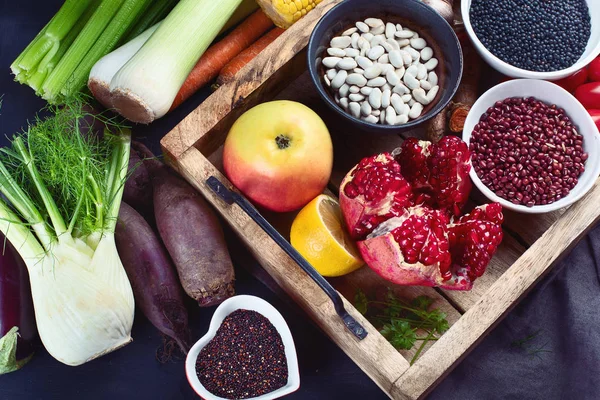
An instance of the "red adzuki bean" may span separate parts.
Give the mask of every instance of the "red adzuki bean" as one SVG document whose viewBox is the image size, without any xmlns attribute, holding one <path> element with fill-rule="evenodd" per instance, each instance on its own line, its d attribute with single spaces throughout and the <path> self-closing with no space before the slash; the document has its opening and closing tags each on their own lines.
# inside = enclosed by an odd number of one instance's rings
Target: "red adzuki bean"
<svg viewBox="0 0 600 400">
<path fill-rule="evenodd" d="M 529 206 L 550 204 L 568 195 L 578 182 L 578 178 L 583 173 L 588 155 L 583 149 L 583 138 L 563 109 L 553 105 L 549 105 L 532 97 L 526 98 L 509 98 L 497 102 L 482 115 L 472 134 L 470 144 L 473 168 L 484 184 L 499 196 L 513 203 Z"/>
</svg>

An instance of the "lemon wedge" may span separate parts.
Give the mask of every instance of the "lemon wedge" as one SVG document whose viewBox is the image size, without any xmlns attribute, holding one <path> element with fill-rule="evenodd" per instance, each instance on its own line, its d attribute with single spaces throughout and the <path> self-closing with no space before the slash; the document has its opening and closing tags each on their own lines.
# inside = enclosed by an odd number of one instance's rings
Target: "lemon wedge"
<svg viewBox="0 0 600 400">
<path fill-rule="evenodd" d="M 303 208 L 296 217 L 293 222 L 290 235 L 292 246 L 322 275 L 328 277 L 335 277 L 347 274 L 361 267 L 364 263 L 356 246 L 347 232 L 338 202 L 330 196 L 324 195 L 319 195 Z"/>
</svg>

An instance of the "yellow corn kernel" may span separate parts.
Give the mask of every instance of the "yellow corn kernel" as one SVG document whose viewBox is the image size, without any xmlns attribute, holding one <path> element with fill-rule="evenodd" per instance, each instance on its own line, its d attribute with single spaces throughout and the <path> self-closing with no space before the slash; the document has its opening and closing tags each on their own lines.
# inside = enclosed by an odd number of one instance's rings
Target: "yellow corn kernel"
<svg viewBox="0 0 600 400">
<path fill-rule="evenodd" d="M 270 17 L 277 26 L 286 29 L 319 4 L 323 0 L 256 0 L 266 14 Z"/>
</svg>

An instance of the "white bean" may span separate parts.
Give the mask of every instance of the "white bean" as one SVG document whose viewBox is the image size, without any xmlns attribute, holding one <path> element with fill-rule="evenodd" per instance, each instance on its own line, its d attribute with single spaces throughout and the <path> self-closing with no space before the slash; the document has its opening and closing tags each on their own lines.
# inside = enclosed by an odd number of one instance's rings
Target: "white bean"
<svg viewBox="0 0 600 400">
<path fill-rule="evenodd" d="M 381 125 L 382 124 L 385 122 L 386 113 L 384 108 L 383 110 L 382 108 L 381 113 L 379 117 L 379 121 Z"/>
<path fill-rule="evenodd" d="M 366 97 L 361 94 L 356 93 L 356 94 L 353 93 L 348 96 L 350 100 L 356 102 L 360 102 L 364 100 L 365 98 Z"/>
<path fill-rule="evenodd" d="M 409 115 L 410 118 L 414 119 L 418 118 L 421 114 L 423 110 L 423 105 L 420 103 L 416 102 L 411 108 Z"/>
<path fill-rule="evenodd" d="M 357 49 L 359 48 L 358 41 L 360 39 L 360 35 L 357 33 L 353 33 L 351 37 L 351 43 L 353 48 Z"/>
<path fill-rule="evenodd" d="M 417 50 L 421 50 L 425 48 L 427 45 L 426 41 L 424 39 L 420 38 L 414 38 L 410 40 L 410 43 L 413 48 Z"/>
<path fill-rule="evenodd" d="M 408 66 L 412 63 L 412 59 L 411 54 L 404 50 L 400 50 L 400 53 L 402 57 L 404 65 L 407 66 Z"/>
<path fill-rule="evenodd" d="M 355 68 L 351 71 L 354 73 L 364 74 L 364 70 L 360 68 Z"/>
<path fill-rule="evenodd" d="M 390 106 L 389 105 L 386 109 L 386 117 L 385 122 L 389 125 L 394 125 L 397 117 L 396 112 L 394 108 Z"/>
<path fill-rule="evenodd" d="M 396 72 L 396 73 L 399 78 L 402 79 L 406 71 L 404 66 L 402 66 L 394 71 Z"/>
<path fill-rule="evenodd" d="M 418 88 L 414 90 L 413 89 L 412 94 L 414 99 L 423 105 L 428 105 L 430 102 L 427 97 L 425 90 L 421 88 Z"/>
<path fill-rule="evenodd" d="M 383 34 L 385 31 L 385 25 L 382 25 L 371 29 L 371 33 L 375 34 L 373 35 Z"/>
<path fill-rule="evenodd" d="M 352 27 L 342 33 L 342 36 L 350 36 L 355 33 L 356 33 L 358 29 L 356 27 Z"/>
<path fill-rule="evenodd" d="M 386 84 L 386 82 L 385 78 L 381 77 L 379 77 L 372 79 L 368 80 L 367 85 L 367 86 L 376 87 L 380 87 Z M 332 84 L 333 86 L 333 81 Z"/>
<path fill-rule="evenodd" d="M 423 61 L 427 61 L 432 58 L 433 54 L 433 49 L 430 47 L 426 47 L 421 50 L 421 58 Z"/>
<path fill-rule="evenodd" d="M 410 99 L 407 104 L 411 107 L 416 103 L 417 103 L 411 95 L 411 99 Z"/>
<path fill-rule="evenodd" d="M 369 102 L 368 101 L 364 101 L 361 105 L 361 113 L 363 116 L 367 116 L 371 114 L 372 110 L 372 108 Z"/>
<path fill-rule="evenodd" d="M 373 41 L 374 36 L 373 34 L 369 32 L 370 33 L 365 33 L 360 36 L 362 37 L 366 40 L 370 42 L 371 42 L 372 39 Z"/>
<path fill-rule="evenodd" d="M 346 36 L 342 36 L 340 37 L 336 37 L 332 39 L 330 43 L 330 47 L 344 49 L 351 45 L 352 41 L 351 37 Z"/>
<path fill-rule="evenodd" d="M 360 88 L 356 86 L 352 86 L 349 88 L 349 92 L 352 93 L 358 93 L 360 92 Z"/>
<path fill-rule="evenodd" d="M 438 60 L 435 58 L 431 58 L 430 60 L 425 63 L 425 66 L 428 71 L 430 71 L 434 69 L 438 64 Z"/>
<path fill-rule="evenodd" d="M 389 64 L 389 58 L 388 54 L 383 54 L 377 61 L 378 63 L 383 64 Z"/>
<path fill-rule="evenodd" d="M 397 31 L 401 31 L 403 30 L 403 26 L 402 28 L 401 24 L 397 23 L 396 25 L 396 29 Z"/>
<path fill-rule="evenodd" d="M 356 58 L 357 63 L 361 68 L 365 70 L 373 66 L 373 61 L 372 61 L 369 59 L 368 58 L 359 56 L 359 57 Z"/>
<path fill-rule="evenodd" d="M 364 74 L 365 78 L 370 79 L 372 79 L 381 75 L 382 70 L 380 64 L 376 63 L 369 67 L 364 70 Z"/>
<path fill-rule="evenodd" d="M 388 72 L 386 74 L 386 78 L 389 84 L 393 86 L 395 86 L 399 83 L 401 78 L 397 75 L 395 70 L 388 70 Z"/>
<path fill-rule="evenodd" d="M 372 28 L 374 28 L 385 25 L 384 24 L 384 23 L 381 19 L 375 18 L 368 18 L 363 22 L 367 25 Z"/>
<path fill-rule="evenodd" d="M 410 94 L 403 94 L 405 95 L 401 95 L 401 100 L 402 98 L 403 102 L 407 103 L 412 100 L 412 95 Z"/>
<path fill-rule="evenodd" d="M 358 47 L 361 49 L 370 49 L 370 45 L 369 41 L 362 37 L 360 37 L 357 42 Z"/>
<path fill-rule="evenodd" d="M 404 115 L 408 117 L 409 111 L 410 113 L 411 107 L 407 104 L 402 104 L 398 113 L 398 115 Z"/>
<path fill-rule="evenodd" d="M 382 71 L 382 75 L 386 75 L 390 70 L 393 71 L 395 71 L 395 68 L 390 64 L 381 64 Z"/>
<path fill-rule="evenodd" d="M 350 85 L 355 85 L 361 87 L 366 85 L 367 83 L 367 79 L 362 75 L 357 73 L 353 73 L 348 75 L 346 79 L 346 83 Z"/>
<path fill-rule="evenodd" d="M 430 90 L 432 87 L 431 83 L 428 81 L 424 79 L 423 79 L 419 81 L 420 83 L 420 87 L 426 90 Z"/>
<path fill-rule="evenodd" d="M 334 78 L 337 74 L 337 70 L 335 69 L 328 69 L 327 72 L 327 76 L 330 80 Z"/>
<path fill-rule="evenodd" d="M 386 42 L 392 46 L 392 50 L 399 50 L 400 48 L 399 44 L 398 43 L 395 39 L 387 39 Z"/>
<path fill-rule="evenodd" d="M 420 87 L 419 81 L 413 75 L 406 72 L 403 78 L 404 83 L 409 89 L 413 90 L 419 87 Z"/>
<path fill-rule="evenodd" d="M 382 93 L 380 89 L 378 88 L 374 88 L 372 92 L 370 94 L 368 100 L 373 109 L 377 109 L 381 108 Z"/>
<path fill-rule="evenodd" d="M 322 62 L 323 62 L 323 65 L 328 68 L 335 68 L 341 59 L 342 58 L 336 57 L 325 57 Z"/>
<path fill-rule="evenodd" d="M 382 92 L 387 90 L 391 92 L 393 88 L 389 83 L 387 83 L 381 87 Z"/>
<path fill-rule="evenodd" d="M 393 39 L 396 31 L 396 26 L 392 23 L 387 23 L 386 25 L 385 36 L 389 39 Z"/>
<path fill-rule="evenodd" d="M 363 120 L 370 123 L 375 124 L 379 121 L 378 117 L 377 117 L 373 115 L 369 115 L 369 116 L 363 118 Z"/>
<path fill-rule="evenodd" d="M 371 115 L 376 116 L 374 117 L 379 117 L 379 116 L 381 113 L 381 111 L 377 109 L 373 109 L 375 110 L 372 110 Z"/>
<path fill-rule="evenodd" d="M 409 30 L 404 30 L 400 31 L 396 31 L 395 34 L 396 37 L 402 39 L 408 39 L 413 37 L 414 32 L 413 32 Z"/>
<path fill-rule="evenodd" d="M 367 55 L 369 59 L 374 60 L 376 60 L 384 54 L 385 50 L 382 46 L 376 45 L 378 46 L 373 47 L 369 50 L 368 51 Z"/>
<path fill-rule="evenodd" d="M 363 86 L 365 87 L 360 88 L 360 93 L 366 96 L 368 96 L 372 91 L 374 89 L 368 86 Z"/>
<path fill-rule="evenodd" d="M 411 66 L 407 68 L 405 74 L 409 74 L 415 77 L 417 76 L 418 71 L 418 67 L 415 65 L 411 65 Z"/>
<path fill-rule="evenodd" d="M 337 48 L 328 48 L 327 52 L 330 56 L 339 57 L 343 57 L 347 54 L 346 53 L 343 49 Z"/>
<path fill-rule="evenodd" d="M 384 42 L 382 42 L 381 45 L 388 53 L 394 50 L 396 48 L 386 41 Z"/>
<path fill-rule="evenodd" d="M 358 49 L 352 48 L 346 48 L 344 51 L 346 57 L 350 57 L 354 58 L 359 56 L 360 52 Z"/>
<path fill-rule="evenodd" d="M 380 44 L 385 41 L 385 37 L 382 35 L 376 35 L 378 36 L 374 36 L 372 40 L 370 40 L 370 43 L 372 48 Z"/>
<path fill-rule="evenodd" d="M 435 85 L 437 86 L 433 86 L 431 89 L 427 94 L 427 99 L 431 102 L 434 100 L 437 95 L 439 90 L 439 86 Z"/>
<path fill-rule="evenodd" d="M 356 102 L 350 102 L 348 107 L 351 115 L 356 118 L 359 118 L 360 116 L 360 104 Z"/>
<path fill-rule="evenodd" d="M 397 41 L 399 48 L 402 48 L 409 45 L 410 44 L 410 40 L 408 39 L 399 39 L 401 40 L 397 40 Z"/>
<path fill-rule="evenodd" d="M 409 53 L 413 61 L 414 60 L 419 60 L 420 58 L 420 52 L 410 47 L 406 47 L 403 49 Z"/>
<path fill-rule="evenodd" d="M 331 82 L 329 78 L 328 78 L 326 74 L 324 77 L 325 84 L 329 87 L 331 86 Z"/>
<path fill-rule="evenodd" d="M 389 60 L 392 65 L 396 68 L 401 68 L 404 64 L 403 58 L 400 50 L 394 50 L 389 53 Z"/>
<path fill-rule="evenodd" d="M 437 74 L 433 71 L 431 71 L 428 76 L 428 80 L 431 85 L 434 86 L 438 84 L 438 78 Z"/>
<path fill-rule="evenodd" d="M 341 60 L 340 61 L 336 66 L 339 69 L 347 70 L 351 70 L 357 67 L 358 65 L 354 59 L 349 57 Z"/>
<path fill-rule="evenodd" d="M 402 125 L 407 123 L 408 121 L 408 115 L 406 115 L 402 114 L 404 115 L 399 115 L 396 120 L 395 125 Z"/>
<path fill-rule="evenodd" d="M 418 80 L 426 79 L 428 74 L 428 72 L 426 68 L 423 64 L 417 64 L 418 71 L 416 76 Z"/>
<path fill-rule="evenodd" d="M 346 110 L 348 109 L 349 103 L 348 98 L 341 98 L 339 101 L 340 106 Z"/>
<path fill-rule="evenodd" d="M 401 114 L 402 108 L 401 106 L 405 104 L 404 103 L 401 98 L 397 93 L 393 93 L 391 97 L 391 104 L 394 108 L 397 114 Z"/>
<path fill-rule="evenodd" d="M 369 32 L 370 28 L 368 25 L 363 22 L 360 21 L 356 23 L 356 28 L 360 31 L 364 33 L 365 33 Z"/>
<path fill-rule="evenodd" d="M 390 106 L 391 98 L 391 91 L 389 90 L 384 90 L 382 93 L 382 97 L 381 104 L 382 108 L 386 108 Z"/>
<path fill-rule="evenodd" d="M 337 90 L 343 86 L 348 76 L 348 72 L 345 70 L 340 70 L 337 74 L 335 78 L 331 81 L 332 88 Z"/>
<path fill-rule="evenodd" d="M 345 83 L 340 87 L 338 92 L 341 98 L 342 97 L 348 97 L 349 91 L 349 85 Z"/>
<path fill-rule="evenodd" d="M 395 93 L 398 93 L 400 96 L 405 95 L 408 93 L 410 93 L 410 91 L 401 81 L 400 83 L 396 85 L 393 89 L 394 94 Z"/>
</svg>

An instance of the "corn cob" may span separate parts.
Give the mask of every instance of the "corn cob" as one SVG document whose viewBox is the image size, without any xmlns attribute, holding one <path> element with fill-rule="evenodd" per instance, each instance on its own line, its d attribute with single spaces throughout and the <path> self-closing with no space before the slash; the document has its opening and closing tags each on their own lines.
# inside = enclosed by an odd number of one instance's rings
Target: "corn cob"
<svg viewBox="0 0 600 400">
<path fill-rule="evenodd" d="M 323 0 L 257 0 L 258 3 L 266 14 L 267 14 L 278 27 L 286 29 L 318 5 Z"/>
</svg>

